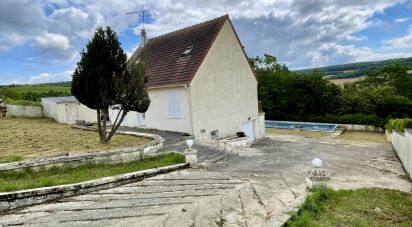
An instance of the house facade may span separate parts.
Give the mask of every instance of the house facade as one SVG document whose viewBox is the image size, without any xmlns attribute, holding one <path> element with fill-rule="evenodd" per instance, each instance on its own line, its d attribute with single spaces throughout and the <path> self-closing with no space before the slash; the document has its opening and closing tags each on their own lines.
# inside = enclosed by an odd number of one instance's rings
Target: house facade
<svg viewBox="0 0 412 227">
<path fill-rule="evenodd" d="M 140 61 L 144 64 L 148 81 L 148 92 L 152 103 L 146 113 L 129 112 L 123 123 L 123 126 L 152 128 L 162 130 L 176 131 L 189 134 L 200 139 L 222 138 L 236 135 L 236 132 L 243 131 L 253 141 L 264 137 L 264 114 L 258 112 L 257 82 L 256 78 L 234 28 L 228 16 L 227 15 L 147 40 L 142 36 L 143 43 L 130 58 L 128 64 L 130 65 Z M 114 117 L 117 111 L 112 109 L 109 114 Z"/>
</svg>

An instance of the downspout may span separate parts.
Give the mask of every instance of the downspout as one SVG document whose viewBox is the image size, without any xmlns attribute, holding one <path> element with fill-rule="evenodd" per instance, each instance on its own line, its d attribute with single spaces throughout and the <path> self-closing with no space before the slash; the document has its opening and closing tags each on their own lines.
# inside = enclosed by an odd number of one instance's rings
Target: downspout
<svg viewBox="0 0 412 227">
<path fill-rule="evenodd" d="M 189 87 L 186 83 L 184 86 L 188 93 L 189 99 L 189 113 L 190 117 L 191 133 L 192 137 L 194 137 L 194 128 L 193 124 L 192 105 L 191 94 L 191 90 L 190 85 Z"/>
</svg>

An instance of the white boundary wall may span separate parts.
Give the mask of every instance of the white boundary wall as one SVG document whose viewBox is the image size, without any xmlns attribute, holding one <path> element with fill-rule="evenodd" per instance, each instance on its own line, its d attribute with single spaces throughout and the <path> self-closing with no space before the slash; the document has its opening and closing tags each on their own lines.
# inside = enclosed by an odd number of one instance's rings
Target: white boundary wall
<svg viewBox="0 0 412 227">
<path fill-rule="evenodd" d="M 397 154 L 410 178 L 412 179 L 412 129 L 407 129 L 406 128 L 405 133 L 402 134 L 394 131 L 390 133 L 390 132 L 386 131 L 386 136 L 389 142 L 391 142 Z"/>
<path fill-rule="evenodd" d="M 19 117 L 43 117 L 43 111 L 42 107 L 33 106 L 29 106 L 11 105 L 7 104 L 7 114 L 8 116 Z"/>
</svg>

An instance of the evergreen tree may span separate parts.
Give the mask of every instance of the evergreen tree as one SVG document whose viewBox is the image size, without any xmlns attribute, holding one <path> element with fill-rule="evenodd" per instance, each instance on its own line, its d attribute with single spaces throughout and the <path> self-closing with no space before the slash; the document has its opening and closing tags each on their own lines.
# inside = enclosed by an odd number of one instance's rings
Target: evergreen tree
<svg viewBox="0 0 412 227">
<path fill-rule="evenodd" d="M 132 72 L 128 72 L 126 68 L 127 56 L 123 50 L 115 32 L 108 27 L 105 29 L 98 27 L 93 37 L 86 46 L 86 50 L 81 51 L 81 60 L 77 63 L 77 67 L 73 74 L 71 92 L 77 99 L 81 103 L 92 109 L 95 109 L 97 113 L 97 121 L 99 134 L 101 143 L 105 143 L 109 142 L 113 135 L 119 127 L 127 112 L 134 111 L 145 112 L 150 103 L 147 93 L 144 87 L 145 80 L 143 65 L 137 66 L 132 67 Z M 109 107 L 119 105 L 120 108 L 118 117 L 112 124 L 112 128 L 108 136 L 106 132 L 106 123 L 108 119 L 109 111 Z"/>
</svg>

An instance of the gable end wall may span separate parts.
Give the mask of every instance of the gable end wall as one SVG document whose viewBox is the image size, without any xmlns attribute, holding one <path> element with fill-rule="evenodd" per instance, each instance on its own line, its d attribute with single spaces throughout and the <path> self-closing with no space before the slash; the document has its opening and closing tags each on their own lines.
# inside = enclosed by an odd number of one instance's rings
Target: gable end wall
<svg viewBox="0 0 412 227">
<path fill-rule="evenodd" d="M 226 21 L 204 60 L 199 68 L 190 85 L 190 93 L 194 136 L 198 138 L 210 138 L 210 132 L 214 130 L 219 130 L 219 137 L 225 137 L 235 135 L 236 131 L 241 131 L 241 125 L 251 119 L 256 119 L 258 115 L 257 98 L 257 82 L 248 62 L 238 41 L 230 22 Z"/>
</svg>

